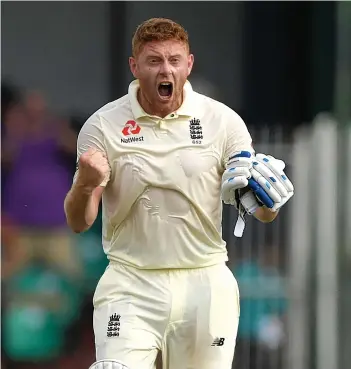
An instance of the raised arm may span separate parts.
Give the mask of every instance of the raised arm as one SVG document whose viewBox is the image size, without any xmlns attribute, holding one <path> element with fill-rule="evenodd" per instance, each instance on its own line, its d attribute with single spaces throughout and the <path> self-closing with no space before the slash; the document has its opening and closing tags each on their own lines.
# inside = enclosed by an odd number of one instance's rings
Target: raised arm
<svg viewBox="0 0 351 369">
<path fill-rule="evenodd" d="M 110 169 L 104 144 L 103 134 L 98 116 L 94 115 L 83 126 L 79 134 L 77 144 L 77 169 L 74 178 L 72 187 L 65 198 L 64 207 L 68 226 L 75 232 L 78 233 L 88 230 L 94 222 L 97 216 L 102 194 L 110 178 Z"/>
</svg>

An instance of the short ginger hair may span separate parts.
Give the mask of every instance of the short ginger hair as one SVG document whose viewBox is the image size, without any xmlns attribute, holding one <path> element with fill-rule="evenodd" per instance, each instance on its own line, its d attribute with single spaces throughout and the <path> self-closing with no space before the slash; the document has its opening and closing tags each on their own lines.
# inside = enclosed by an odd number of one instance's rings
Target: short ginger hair
<svg viewBox="0 0 351 369">
<path fill-rule="evenodd" d="M 179 24 L 169 19 L 165 18 L 152 18 L 145 21 L 138 26 L 133 36 L 132 41 L 132 53 L 134 57 L 139 53 L 144 45 L 149 42 L 156 41 L 163 41 L 172 40 L 179 41 L 184 43 L 186 47 L 188 52 L 190 48 L 189 44 L 189 40 L 187 31 Z"/>
</svg>

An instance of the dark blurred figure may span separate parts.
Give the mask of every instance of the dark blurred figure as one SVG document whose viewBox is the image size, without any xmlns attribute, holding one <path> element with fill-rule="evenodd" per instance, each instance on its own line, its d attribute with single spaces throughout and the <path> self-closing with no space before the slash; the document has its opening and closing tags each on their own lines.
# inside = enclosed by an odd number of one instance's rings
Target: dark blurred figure
<svg viewBox="0 0 351 369">
<path fill-rule="evenodd" d="M 6 215 L 18 228 L 18 244 L 16 254 L 16 270 L 20 269 L 33 259 L 40 259 L 71 275 L 77 275 L 79 271 L 79 263 L 71 240 L 71 236 L 67 231 L 63 205 L 64 198 L 71 185 L 71 172 L 64 163 L 63 156 L 67 153 L 76 153 L 76 134 L 69 128 L 68 123 L 52 116 L 48 111 L 44 97 L 39 92 L 32 92 L 26 96 L 24 103 L 12 104 L 7 110 L 3 121 L 4 131 L 2 147 L 2 166 L 6 169 L 8 174 L 3 191 L 3 211 Z"/>
<path fill-rule="evenodd" d="M 1 86 L 1 145 L 3 148 L 3 143 L 4 137 L 6 133 L 5 125 L 3 124 L 4 118 L 7 114 L 8 110 L 19 101 L 20 97 L 19 91 L 12 85 L 4 81 Z M 6 166 L 1 165 L 1 200 L 3 203 L 3 189 L 4 189 L 7 177 L 7 170 Z M 3 149 L 2 154 L 3 156 Z"/>
<path fill-rule="evenodd" d="M 3 122 L 4 117 L 10 106 L 14 104 L 19 101 L 20 97 L 20 94 L 16 87 L 15 88 L 12 84 L 5 82 L 3 82 L 1 86 L 1 122 Z"/>
</svg>

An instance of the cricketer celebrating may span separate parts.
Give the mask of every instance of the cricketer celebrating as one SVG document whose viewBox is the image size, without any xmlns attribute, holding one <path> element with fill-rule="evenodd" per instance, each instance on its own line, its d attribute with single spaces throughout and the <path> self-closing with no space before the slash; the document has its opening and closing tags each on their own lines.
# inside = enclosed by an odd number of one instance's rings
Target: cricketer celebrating
<svg viewBox="0 0 351 369">
<path fill-rule="evenodd" d="M 99 282 L 93 299 L 94 315 L 93 320 L 97 362 L 90 368 L 154 369 L 157 353 L 162 351 L 163 369 L 231 369 L 239 319 L 239 294 L 236 280 L 226 265 L 227 257 L 226 245 L 221 236 L 222 202 L 237 206 L 242 217 L 247 212 L 263 222 L 270 222 L 276 217 L 277 211 L 293 194 L 293 187 L 283 171 L 284 165 L 272 157 L 254 153 L 251 137 L 243 120 L 230 108 L 206 96 L 196 93 L 187 79 L 193 67 L 194 57 L 190 52 L 187 32 L 180 25 L 168 19 L 154 18 L 143 22 L 137 29 L 132 41 L 133 56 L 129 58 L 130 69 L 135 79 L 130 85 L 127 95 L 102 107 L 87 120 L 80 132 L 77 145 L 78 165 L 72 187 L 65 200 L 65 209 L 68 225 L 76 232 L 83 232 L 91 226 L 96 218 L 101 198 L 103 206 L 103 246 L 109 260 L 109 265 Z"/>
</svg>

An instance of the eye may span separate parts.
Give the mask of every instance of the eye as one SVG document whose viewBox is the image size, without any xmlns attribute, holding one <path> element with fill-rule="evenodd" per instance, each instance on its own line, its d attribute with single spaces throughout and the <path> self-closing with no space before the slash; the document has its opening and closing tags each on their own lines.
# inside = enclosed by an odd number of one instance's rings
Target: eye
<svg viewBox="0 0 351 369">
<path fill-rule="evenodd" d="M 152 58 L 150 59 L 149 60 L 150 64 L 157 64 L 158 63 L 158 59 L 156 58 Z"/>
<path fill-rule="evenodd" d="M 180 60 L 179 58 L 172 58 L 171 61 L 172 64 L 178 64 Z"/>
</svg>

